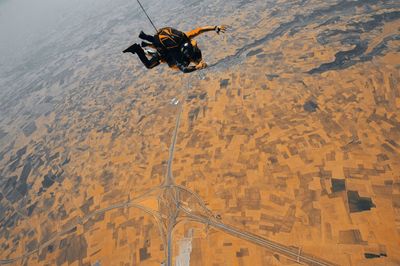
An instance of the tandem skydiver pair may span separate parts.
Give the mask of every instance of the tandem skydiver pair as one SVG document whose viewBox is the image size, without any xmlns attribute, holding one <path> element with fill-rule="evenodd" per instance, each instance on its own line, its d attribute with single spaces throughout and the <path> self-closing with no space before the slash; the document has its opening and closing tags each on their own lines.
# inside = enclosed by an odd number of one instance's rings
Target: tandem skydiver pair
<svg viewBox="0 0 400 266">
<path fill-rule="evenodd" d="M 156 67 L 161 63 L 167 63 L 172 68 L 180 70 L 185 73 L 189 73 L 207 67 L 207 64 L 203 61 L 202 53 L 194 39 L 197 36 L 205 32 L 214 31 L 219 34 L 221 32 L 226 32 L 227 26 L 222 25 L 220 26 L 211 26 L 201 27 L 186 33 L 170 27 L 160 29 L 154 36 L 145 34 L 144 31 L 140 32 L 139 37 L 143 40 L 141 45 L 135 43 L 123 51 L 123 53 L 129 52 L 135 54 L 137 54 L 142 63 L 149 69 Z M 154 50 L 145 50 L 141 47 L 148 47 Z"/>
</svg>

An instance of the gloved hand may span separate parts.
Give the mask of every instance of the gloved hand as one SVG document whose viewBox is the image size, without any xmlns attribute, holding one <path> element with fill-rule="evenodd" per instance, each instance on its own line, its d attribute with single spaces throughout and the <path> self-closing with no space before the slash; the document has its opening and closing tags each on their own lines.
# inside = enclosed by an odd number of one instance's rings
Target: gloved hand
<svg viewBox="0 0 400 266">
<path fill-rule="evenodd" d="M 220 32 L 224 33 L 228 28 L 228 26 L 226 25 L 221 25 L 219 26 L 215 26 L 215 32 L 216 30 L 217 34 L 220 34 Z"/>
<path fill-rule="evenodd" d="M 196 65 L 196 69 L 198 70 L 203 69 L 207 67 L 207 63 L 203 61 L 200 62 L 200 63 Z"/>
</svg>

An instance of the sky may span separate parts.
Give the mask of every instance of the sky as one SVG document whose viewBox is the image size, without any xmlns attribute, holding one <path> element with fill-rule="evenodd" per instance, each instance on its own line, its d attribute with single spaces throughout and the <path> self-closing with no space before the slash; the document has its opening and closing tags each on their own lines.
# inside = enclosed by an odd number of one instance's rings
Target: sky
<svg viewBox="0 0 400 266">
<path fill-rule="evenodd" d="M 7 69 L 15 65 L 20 64 L 30 51 L 34 51 L 35 47 L 62 29 L 67 24 L 77 24 L 84 20 L 86 16 L 90 16 L 92 6 L 98 7 L 101 3 L 109 0 L 18 0 L 0 0 L 0 70 L 5 67 Z"/>
</svg>

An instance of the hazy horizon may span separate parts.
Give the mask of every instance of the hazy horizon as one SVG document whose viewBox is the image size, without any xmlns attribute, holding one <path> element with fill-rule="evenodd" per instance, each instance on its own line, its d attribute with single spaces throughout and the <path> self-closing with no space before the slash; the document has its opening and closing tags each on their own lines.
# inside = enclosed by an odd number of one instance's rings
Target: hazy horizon
<svg viewBox="0 0 400 266">
<path fill-rule="evenodd" d="M 108 1 L 90 0 L 81 1 L 75 0 L 39 0 L 34 2 L 27 0 L 16 0 L 12 1 L 6 1 L 0 2 L 0 38 L 2 41 L 0 43 L 0 70 L 7 71 L 23 63 L 28 58 L 30 53 L 34 53 L 39 49 L 41 45 L 46 44 L 46 40 L 58 34 L 67 27 L 76 27 L 95 11 L 94 7 L 97 8 L 101 7 L 101 3 L 105 3 Z"/>
</svg>

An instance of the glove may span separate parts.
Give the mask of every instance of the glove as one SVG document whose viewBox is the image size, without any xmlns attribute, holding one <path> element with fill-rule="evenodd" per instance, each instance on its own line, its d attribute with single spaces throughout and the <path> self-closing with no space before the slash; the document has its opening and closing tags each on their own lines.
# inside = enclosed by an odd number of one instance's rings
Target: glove
<svg viewBox="0 0 400 266">
<path fill-rule="evenodd" d="M 229 27 L 225 25 L 221 25 L 219 26 L 215 26 L 214 30 L 218 33 L 216 34 L 220 34 L 220 32 L 224 33 L 228 28 Z"/>
<path fill-rule="evenodd" d="M 197 71 L 198 70 L 203 69 L 207 67 L 207 63 L 203 61 L 202 61 L 197 65 L 196 66 Z"/>
</svg>

